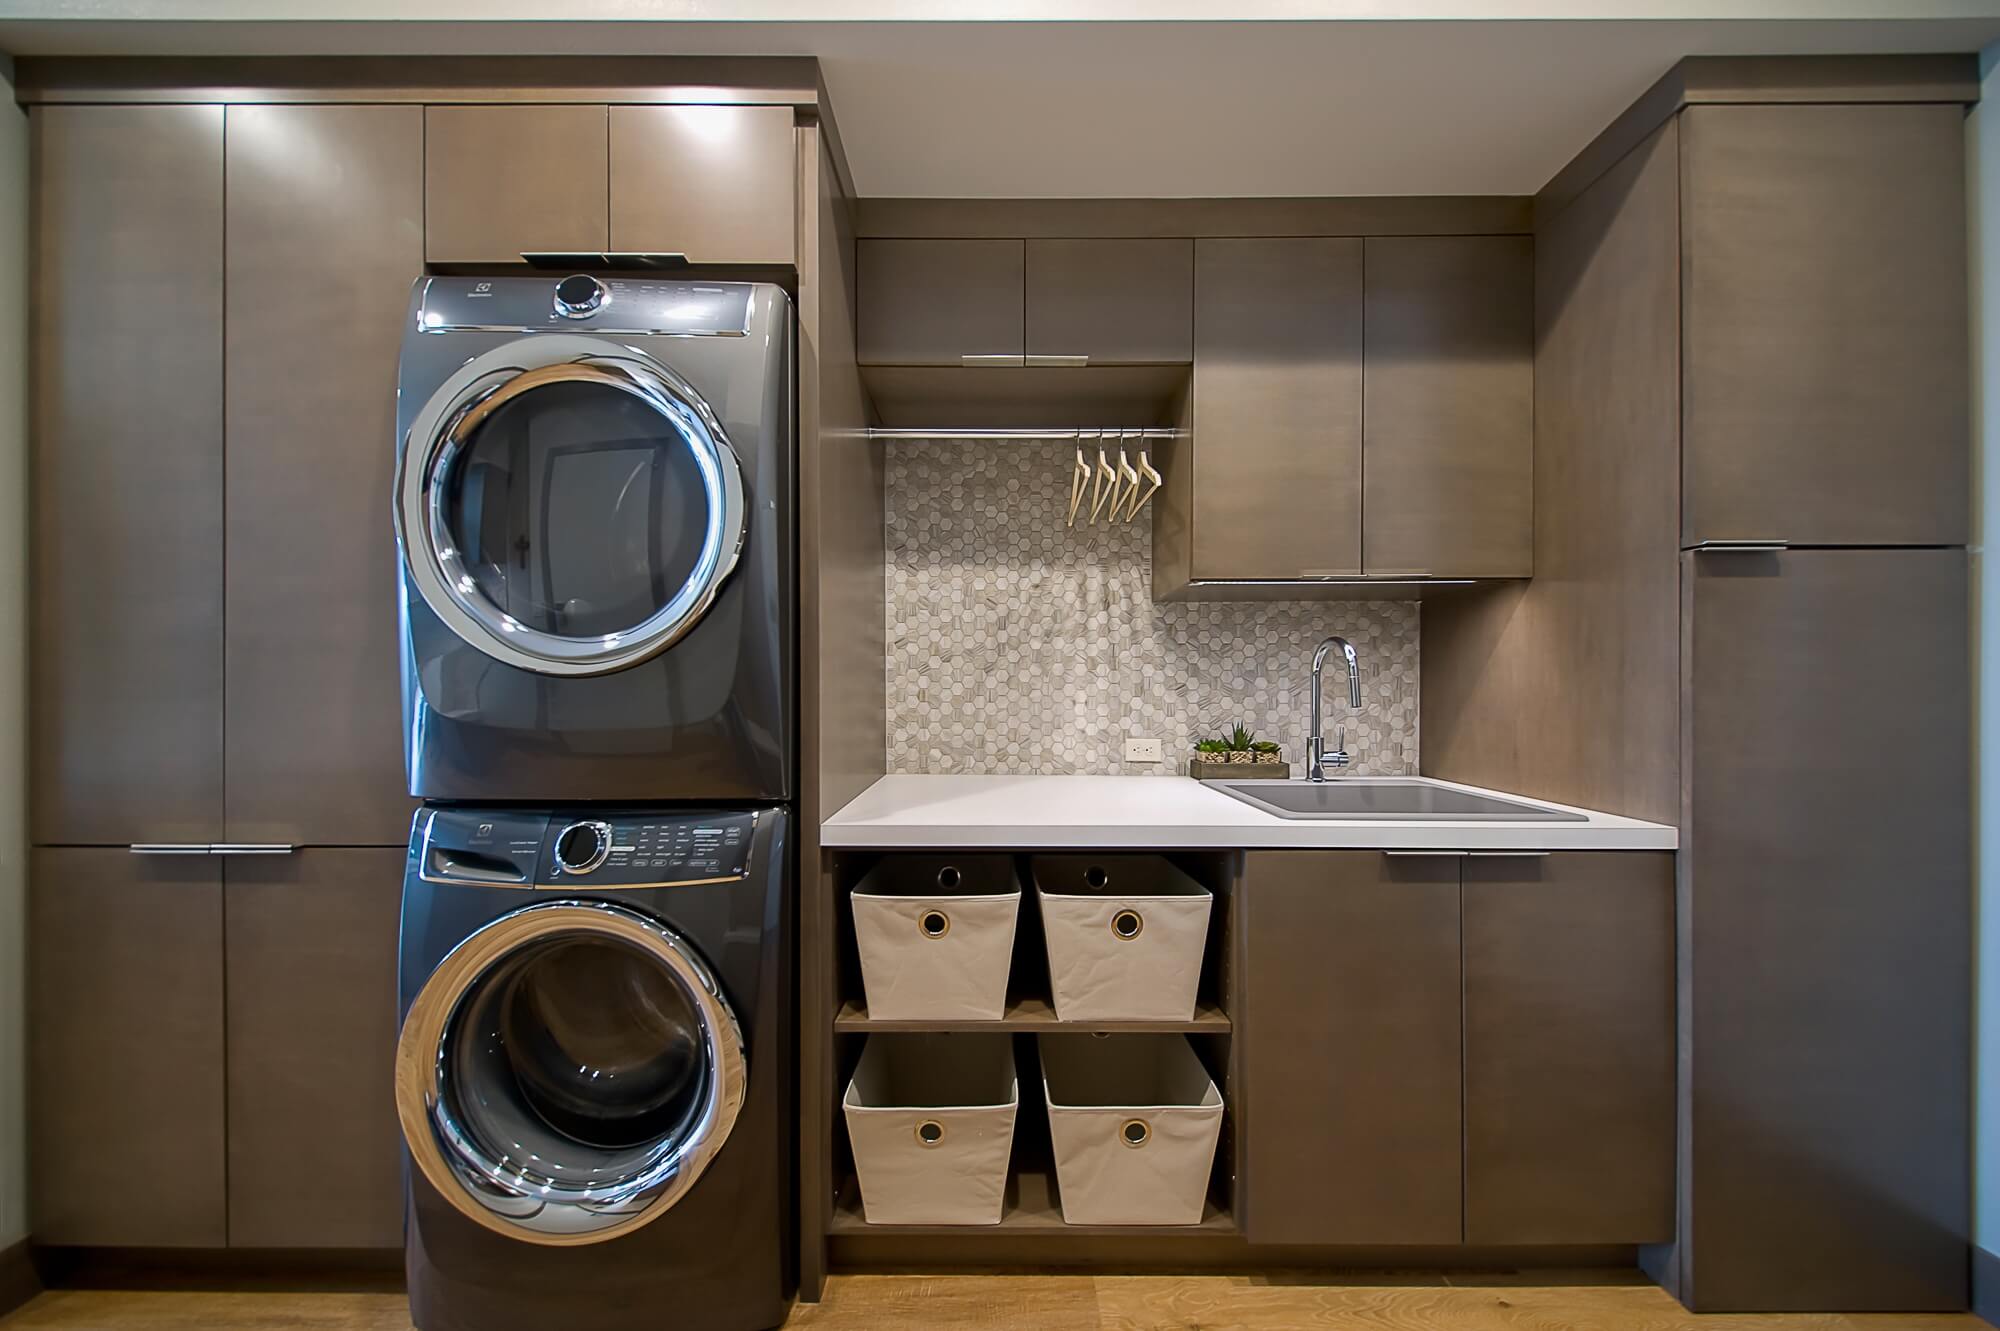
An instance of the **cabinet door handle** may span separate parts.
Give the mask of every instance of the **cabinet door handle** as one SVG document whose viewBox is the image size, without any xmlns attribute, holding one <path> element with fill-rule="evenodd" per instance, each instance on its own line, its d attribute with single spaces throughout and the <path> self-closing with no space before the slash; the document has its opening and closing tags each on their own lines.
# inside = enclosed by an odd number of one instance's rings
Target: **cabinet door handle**
<svg viewBox="0 0 2000 1331">
<path fill-rule="evenodd" d="M 1765 553 L 1786 551 L 1791 547 L 1791 543 L 1781 540 L 1712 540 L 1699 542 L 1689 548 L 1691 552 L 1719 554 L 1734 553 Z"/>
<path fill-rule="evenodd" d="M 1089 361 L 1089 355 L 1049 354 L 1030 354 L 1025 357 L 1025 364 L 1029 367 L 1052 368 L 1081 368 L 1087 366 Z"/>
<path fill-rule="evenodd" d="M 1547 858 L 1552 853 L 1545 850 L 1510 850 L 1508 851 L 1470 851 L 1464 853 L 1470 858 L 1495 859 L 1524 859 Z"/>
<path fill-rule="evenodd" d="M 1025 359 L 1022 355 L 1012 354 L 961 354 L 960 361 L 962 366 L 968 368 L 1018 368 L 1024 365 Z"/>
<path fill-rule="evenodd" d="M 168 856 L 208 855 L 211 851 L 210 843 L 133 843 L 128 846 L 128 852 L 135 855 Z"/>
<path fill-rule="evenodd" d="M 266 856 L 289 855 L 295 852 L 297 847 L 291 844 L 277 843 L 216 843 L 209 848 L 211 853 L 219 855 L 240 856 L 262 855 Z"/>
<path fill-rule="evenodd" d="M 1383 852 L 1385 856 L 1392 858 L 1465 858 L 1470 853 L 1464 850 L 1442 849 L 1412 849 L 1410 850 L 1387 850 Z"/>
</svg>

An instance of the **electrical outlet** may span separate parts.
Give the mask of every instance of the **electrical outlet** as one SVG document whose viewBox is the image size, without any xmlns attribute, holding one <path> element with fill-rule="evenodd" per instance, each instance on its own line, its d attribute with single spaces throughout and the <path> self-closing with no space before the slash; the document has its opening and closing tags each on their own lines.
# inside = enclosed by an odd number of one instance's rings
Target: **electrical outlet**
<svg viewBox="0 0 2000 1331">
<path fill-rule="evenodd" d="M 1127 738 L 1124 743 L 1124 760 L 1129 763 L 1158 763 L 1164 760 L 1161 740 L 1156 739 L 1138 738 Z"/>
</svg>

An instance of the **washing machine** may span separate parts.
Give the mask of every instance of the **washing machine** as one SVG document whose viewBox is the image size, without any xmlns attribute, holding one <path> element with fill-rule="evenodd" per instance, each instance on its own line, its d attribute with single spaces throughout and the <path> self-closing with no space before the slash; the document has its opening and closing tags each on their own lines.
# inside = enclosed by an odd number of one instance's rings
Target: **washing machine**
<svg viewBox="0 0 2000 1331">
<path fill-rule="evenodd" d="M 426 808 L 416 818 L 407 864 L 401 938 L 397 1107 L 407 1150 L 407 1279 L 418 1331 L 650 1331 L 760 1331 L 784 1321 L 792 1288 L 790 983 L 786 812 L 780 808 L 528 810 L 510 806 Z"/>
<path fill-rule="evenodd" d="M 790 297 L 777 285 L 575 276 L 423 277 L 411 297 L 399 371 L 395 523 L 401 555 L 404 728 L 411 795 L 438 801 L 784 801 L 792 798 L 795 676 L 795 473 L 794 321 Z"/>
</svg>

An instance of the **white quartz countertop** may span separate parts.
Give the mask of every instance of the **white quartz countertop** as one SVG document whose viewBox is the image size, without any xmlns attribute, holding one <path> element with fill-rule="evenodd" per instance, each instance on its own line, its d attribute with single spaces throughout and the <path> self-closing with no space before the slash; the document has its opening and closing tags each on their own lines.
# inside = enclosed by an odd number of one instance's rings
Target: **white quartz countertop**
<svg viewBox="0 0 2000 1331">
<path fill-rule="evenodd" d="M 888 848 L 1375 848 L 1397 850 L 1671 850 L 1677 847 L 1677 830 L 1671 827 L 1447 782 L 1429 783 L 1588 815 L 1586 821 L 1559 823 L 1285 819 L 1274 816 L 1187 777 L 892 775 L 883 777 L 824 823 L 820 841 L 827 847 Z"/>
</svg>

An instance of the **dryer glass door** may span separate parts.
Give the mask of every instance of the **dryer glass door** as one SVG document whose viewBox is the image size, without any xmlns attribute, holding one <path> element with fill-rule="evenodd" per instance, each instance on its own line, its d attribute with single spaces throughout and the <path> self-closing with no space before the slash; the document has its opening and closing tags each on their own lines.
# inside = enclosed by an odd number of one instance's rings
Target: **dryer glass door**
<svg viewBox="0 0 2000 1331">
<path fill-rule="evenodd" d="M 596 674 L 623 668 L 664 650 L 695 627 L 735 563 L 744 538 L 746 509 L 737 459 L 714 415 L 691 387 L 654 359 L 599 339 L 556 334 L 524 339 L 474 360 L 445 385 L 417 419 L 405 448 L 398 522 L 414 581 L 432 609 L 464 640 L 510 665 L 550 674 Z"/>
<path fill-rule="evenodd" d="M 663 1214 L 689 1189 L 728 1136 L 744 1096 L 746 1068 L 740 1029 L 705 965 L 680 936 L 643 914 L 610 902 L 549 902 L 510 913 L 476 933 L 449 956 L 417 995 L 405 1020 L 398 1057 L 398 1107 L 413 1161 L 435 1188 L 461 1212 L 496 1232 L 543 1244 L 583 1244 L 615 1237 Z"/>
</svg>

